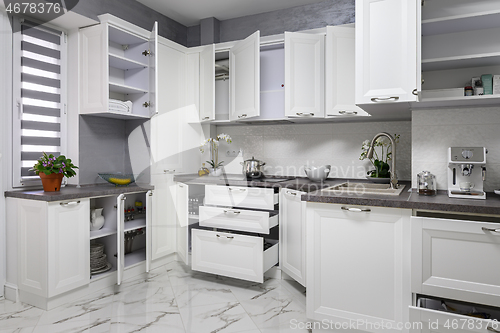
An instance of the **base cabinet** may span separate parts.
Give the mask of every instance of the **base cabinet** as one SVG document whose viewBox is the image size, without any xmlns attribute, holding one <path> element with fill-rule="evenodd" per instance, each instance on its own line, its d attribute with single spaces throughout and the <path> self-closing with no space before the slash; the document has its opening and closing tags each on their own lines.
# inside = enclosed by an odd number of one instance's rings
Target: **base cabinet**
<svg viewBox="0 0 500 333">
<path fill-rule="evenodd" d="M 411 296 L 409 279 L 410 271 L 410 224 L 411 210 L 376 207 L 354 207 L 335 204 L 307 203 L 306 209 L 307 231 L 307 318 L 320 321 L 326 320 L 345 325 L 354 324 L 356 329 L 368 332 L 405 332 L 404 328 L 398 327 L 398 323 L 408 322 L 408 308 L 411 304 Z"/>
<path fill-rule="evenodd" d="M 40 201 L 28 200 L 19 200 L 17 205 L 18 227 L 18 285 L 21 299 L 34 296 L 38 299 L 54 297 L 68 291 L 88 284 L 90 280 L 89 227 L 89 199 L 79 199 L 71 201 L 49 203 Z"/>
</svg>

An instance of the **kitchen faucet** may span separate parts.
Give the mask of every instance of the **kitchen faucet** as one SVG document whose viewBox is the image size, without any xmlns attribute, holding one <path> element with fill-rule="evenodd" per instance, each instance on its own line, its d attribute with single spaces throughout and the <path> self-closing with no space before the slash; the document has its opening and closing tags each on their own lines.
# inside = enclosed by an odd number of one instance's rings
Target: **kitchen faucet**
<svg viewBox="0 0 500 333">
<path fill-rule="evenodd" d="M 385 132 L 382 132 L 375 135 L 371 142 L 369 149 L 367 153 L 367 158 L 371 159 L 373 156 L 374 150 L 374 146 L 376 141 L 379 137 L 384 136 L 388 138 L 391 142 L 392 149 L 391 160 L 390 183 L 390 188 L 395 189 L 399 188 L 398 187 L 398 182 L 396 174 L 396 143 L 394 139 L 389 133 Z"/>
</svg>

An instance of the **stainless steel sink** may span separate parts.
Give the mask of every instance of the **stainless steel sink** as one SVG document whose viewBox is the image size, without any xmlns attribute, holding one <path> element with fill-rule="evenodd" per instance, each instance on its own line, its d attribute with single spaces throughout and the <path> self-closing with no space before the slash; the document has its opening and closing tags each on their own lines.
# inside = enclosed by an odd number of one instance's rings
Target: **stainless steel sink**
<svg viewBox="0 0 500 333">
<path fill-rule="evenodd" d="M 399 196 L 403 191 L 406 185 L 399 185 L 398 189 L 394 189 L 390 188 L 390 184 L 381 184 L 366 183 L 346 182 L 320 190 L 325 193 L 339 194 L 367 195 L 382 195 Z"/>
</svg>

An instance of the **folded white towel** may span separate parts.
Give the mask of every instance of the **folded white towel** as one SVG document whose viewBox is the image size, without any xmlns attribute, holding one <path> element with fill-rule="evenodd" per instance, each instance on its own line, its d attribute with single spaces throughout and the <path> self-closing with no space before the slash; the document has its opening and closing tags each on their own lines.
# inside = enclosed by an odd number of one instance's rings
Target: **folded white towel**
<svg viewBox="0 0 500 333">
<path fill-rule="evenodd" d="M 123 101 L 112 99 L 110 99 L 109 102 L 109 110 L 114 111 L 124 112 L 131 113 L 133 104 L 131 101 Z"/>
</svg>

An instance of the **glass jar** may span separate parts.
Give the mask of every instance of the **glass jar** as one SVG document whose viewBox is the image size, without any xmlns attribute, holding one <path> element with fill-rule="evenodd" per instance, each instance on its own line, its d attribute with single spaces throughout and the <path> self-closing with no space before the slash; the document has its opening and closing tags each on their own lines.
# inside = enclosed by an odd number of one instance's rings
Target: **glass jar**
<svg viewBox="0 0 500 333">
<path fill-rule="evenodd" d="M 437 184 L 435 175 L 434 175 L 428 171 L 423 171 L 417 175 L 417 183 L 418 193 L 422 195 L 436 195 L 437 193 Z"/>
</svg>

